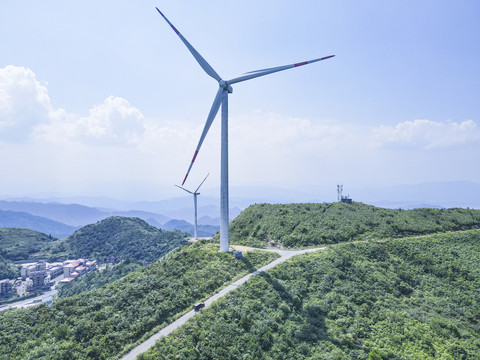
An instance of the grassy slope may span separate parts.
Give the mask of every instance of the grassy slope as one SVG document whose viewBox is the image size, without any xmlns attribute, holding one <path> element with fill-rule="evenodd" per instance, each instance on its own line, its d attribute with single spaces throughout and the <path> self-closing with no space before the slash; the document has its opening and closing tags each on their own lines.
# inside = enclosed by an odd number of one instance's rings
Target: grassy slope
<svg viewBox="0 0 480 360">
<path fill-rule="evenodd" d="M 480 229 L 461 232 L 433 235 L 425 237 L 393 240 L 377 243 L 340 244 L 325 251 L 296 257 L 264 274 L 253 278 L 245 285 L 218 302 L 171 335 L 163 339 L 145 355 L 141 356 L 141 360 L 164 359 L 298 359 L 451 359 L 480 359 Z"/>
<path fill-rule="evenodd" d="M 114 359 L 124 350 L 143 337 L 147 336 L 160 326 L 164 326 L 179 314 L 191 309 L 192 304 L 216 292 L 234 279 L 273 260 L 279 255 L 259 251 L 246 253 L 243 260 L 234 259 L 231 254 L 218 252 L 218 246 L 196 243 L 171 253 L 161 261 L 148 266 L 104 287 L 72 297 L 56 301 L 51 307 L 41 306 L 33 308 L 0 312 L 0 360 L 31 359 Z"/>
<path fill-rule="evenodd" d="M 259 204 L 251 206 L 244 211 L 230 223 L 230 239 L 232 243 L 265 247 L 270 241 L 285 246 L 307 246 L 377 238 L 396 237 L 468 229 L 480 226 L 480 210 L 458 209 L 431 209 L 397 210 L 379 208 L 359 203 L 348 204 L 340 203 L 323 203 L 319 204 L 297 204 L 275 205 Z"/>
</svg>

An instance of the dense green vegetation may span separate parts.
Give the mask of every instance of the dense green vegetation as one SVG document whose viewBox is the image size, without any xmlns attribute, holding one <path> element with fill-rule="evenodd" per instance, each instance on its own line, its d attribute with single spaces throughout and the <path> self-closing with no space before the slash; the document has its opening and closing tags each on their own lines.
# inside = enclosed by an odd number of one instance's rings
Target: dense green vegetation
<svg viewBox="0 0 480 360">
<path fill-rule="evenodd" d="M 114 265 L 108 264 L 106 268 L 100 271 L 94 271 L 82 276 L 67 284 L 63 285 L 59 291 L 58 296 L 62 298 L 76 295 L 83 292 L 99 288 L 113 282 L 125 276 L 129 273 L 138 270 L 142 267 L 141 261 L 128 259 Z"/>
<path fill-rule="evenodd" d="M 186 234 L 176 231 L 159 230 L 138 218 L 111 217 L 94 224 L 83 227 L 70 236 L 60 240 L 33 230 L 10 228 L 0 228 L 0 279 L 16 277 L 19 273 L 17 267 L 13 265 L 12 261 L 36 259 L 46 259 L 50 261 L 78 258 L 87 258 L 101 261 L 114 255 L 118 260 L 132 259 L 150 261 L 155 261 L 176 247 L 184 246 L 188 243 Z"/>
<path fill-rule="evenodd" d="M 111 217 L 93 224 L 85 226 L 78 230 L 73 234 L 66 238 L 61 240 L 60 245 L 54 250 L 57 257 L 63 255 L 64 258 L 85 258 L 101 260 L 114 256 L 119 260 L 130 259 L 134 259 L 150 261 L 155 261 L 168 252 L 179 246 L 183 246 L 187 244 L 187 236 L 179 231 L 164 231 L 152 226 L 138 218 Z"/>
<path fill-rule="evenodd" d="M 462 230 L 480 227 L 480 210 L 460 209 L 431 209 L 397 210 L 380 208 L 359 203 L 348 204 L 342 203 L 314 203 L 310 204 L 293 204 L 277 205 L 259 204 L 251 206 L 245 210 L 230 223 L 230 239 L 232 243 L 261 247 L 279 245 L 297 247 L 310 246 L 376 238 L 399 237 L 449 231 Z"/>
<path fill-rule="evenodd" d="M 234 259 L 231 254 L 220 253 L 217 245 L 198 243 L 173 251 L 159 262 L 154 263 L 101 288 L 86 292 L 79 295 L 58 300 L 50 307 L 43 305 L 33 308 L 0 312 L 0 360 L 85 359 L 114 359 L 123 351 L 137 341 L 148 336 L 156 329 L 164 326 L 181 313 L 191 309 L 192 304 L 213 294 L 235 279 L 273 260 L 277 254 L 258 251 L 245 253 L 244 259 Z"/>
<path fill-rule="evenodd" d="M 265 273 L 260 274 L 204 311 L 140 358 L 145 360 L 160 359 L 423 359 L 480 359 L 480 229 L 480 211 L 465 209 L 447 209 L 388 210 L 357 203 L 322 204 L 256 205 L 246 210 L 231 223 L 231 243 L 260 246 L 305 246 L 332 244 L 327 250 L 297 257 Z M 191 304 L 206 298 L 236 278 L 272 260 L 277 254 L 249 251 L 241 261 L 218 251 L 218 246 L 212 242 L 200 242 L 171 251 L 175 247 L 187 244 L 185 234 L 158 230 L 139 219 L 112 217 L 81 229 L 66 239 L 23 241 L 28 256 L 85 257 L 102 260 L 112 255 L 127 260 L 102 272 L 88 274 L 62 290 L 60 299 L 50 306 L 0 312 L 0 359 L 116 359 L 119 355 L 191 308 Z M 18 256 L 16 245 L 10 238 L 3 243 L 0 236 L 0 274 L 13 270 L 7 257 Z M 167 253 L 165 257 L 147 267 L 139 267 L 143 260 L 157 260 Z"/>
<path fill-rule="evenodd" d="M 37 255 L 42 256 L 45 252 L 49 250 L 52 244 L 56 239 L 52 237 L 36 231 L 26 229 L 10 228 L 0 228 L 0 255 L 9 260 L 14 261 L 30 259 L 32 256 Z"/>
<path fill-rule="evenodd" d="M 24 260 L 34 258 L 41 258 L 49 251 L 52 245 L 57 239 L 46 235 L 36 231 L 24 229 L 10 228 L 0 228 L 0 279 L 10 278 L 9 279 L 15 278 L 20 275 L 20 270 L 12 263 L 15 261 Z"/>
<path fill-rule="evenodd" d="M 18 267 L 14 266 L 12 262 L 6 259 L 2 256 L 0 254 L 0 280 L 3 279 L 12 279 L 17 277 L 20 276 L 20 271 Z"/>
<path fill-rule="evenodd" d="M 164 359 L 297 359 L 451 359 L 480 359 L 480 229 L 461 232 L 440 234 L 423 237 L 376 242 L 336 245 L 327 250 L 296 257 L 258 276 L 217 302 L 169 336 L 161 339 L 149 352 L 139 357 L 143 360 Z"/>
<path fill-rule="evenodd" d="M 60 297 L 66 297 L 75 295 L 87 290 L 95 289 L 117 280 L 131 272 L 139 269 L 144 261 L 150 262 L 155 261 L 174 249 L 187 244 L 187 236 L 179 231 L 172 231 L 160 230 L 137 218 L 111 217 L 92 225 L 85 226 L 68 238 L 61 244 L 60 249 L 67 249 L 66 254 L 71 254 L 68 256 L 78 258 L 83 257 L 101 260 L 114 256 L 122 262 L 113 266 L 109 266 L 106 270 L 89 273 L 62 287 L 59 293 Z"/>
</svg>

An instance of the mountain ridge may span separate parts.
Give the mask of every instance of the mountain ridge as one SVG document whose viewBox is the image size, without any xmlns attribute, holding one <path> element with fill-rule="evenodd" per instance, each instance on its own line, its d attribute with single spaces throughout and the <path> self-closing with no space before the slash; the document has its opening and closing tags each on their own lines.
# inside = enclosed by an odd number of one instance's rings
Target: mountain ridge
<svg viewBox="0 0 480 360">
<path fill-rule="evenodd" d="M 39 231 L 39 232 L 59 238 L 65 237 L 71 234 L 78 229 L 78 227 L 70 226 L 60 222 L 40 216 L 33 215 L 29 213 L 21 211 L 0 210 L 0 228 L 21 228 Z"/>
</svg>

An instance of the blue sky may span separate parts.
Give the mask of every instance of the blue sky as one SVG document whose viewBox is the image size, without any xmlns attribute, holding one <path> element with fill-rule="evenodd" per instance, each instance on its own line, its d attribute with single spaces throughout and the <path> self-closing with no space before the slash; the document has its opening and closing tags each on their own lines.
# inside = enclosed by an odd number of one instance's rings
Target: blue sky
<svg viewBox="0 0 480 360">
<path fill-rule="evenodd" d="M 182 181 L 217 89 L 217 83 L 207 76 L 154 8 L 158 6 L 224 79 L 249 71 L 335 54 L 333 59 L 237 84 L 230 98 L 230 185 L 277 186 L 300 190 L 308 185 L 334 189 L 339 180 L 349 187 L 400 185 L 434 181 L 467 180 L 480 183 L 480 65 L 480 4 L 476 1 L 330 1 L 310 0 L 290 2 L 244 0 L 199 2 L 187 1 L 79 1 L 4 1 L 0 6 L 0 160 L 2 164 L 1 193 L 20 195 L 38 194 L 105 195 L 118 198 L 151 199 L 179 195 L 173 185 Z M 209 172 L 207 187 L 219 186 L 219 117 L 211 128 L 186 186 L 194 187 Z"/>
</svg>

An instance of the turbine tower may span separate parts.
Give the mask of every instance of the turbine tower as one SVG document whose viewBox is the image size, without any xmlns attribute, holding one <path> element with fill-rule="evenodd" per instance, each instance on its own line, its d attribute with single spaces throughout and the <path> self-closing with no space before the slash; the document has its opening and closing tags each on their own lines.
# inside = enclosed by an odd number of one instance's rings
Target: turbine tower
<svg viewBox="0 0 480 360">
<path fill-rule="evenodd" d="M 228 192 L 228 94 L 233 92 L 231 85 L 237 83 L 285 70 L 290 69 L 331 58 L 333 55 L 288 65 L 258 70 L 246 73 L 229 80 L 222 79 L 210 65 L 196 50 L 174 26 L 157 7 L 156 9 L 166 21 L 181 40 L 199 64 L 207 74 L 218 82 L 219 87 L 212 106 L 209 113 L 202 133 L 193 157 L 182 184 L 184 184 L 193 165 L 207 133 L 221 105 L 222 109 L 221 115 L 222 119 L 221 124 L 221 173 L 220 196 L 220 252 L 228 252 L 229 248 L 229 235 L 228 231 L 229 215 L 229 207 L 228 203 L 229 199 Z"/>
<path fill-rule="evenodd" d="M 209 174 L 207 174 L 207 175 L 194 192 L 188 190 L 182 187 L 183 186 L 175 185 L 175 186 L 193 195 L 194 199 L 194 236 L 195 240 L 198 240 L 197 231 L 197 197 L 200 193 L 198 191 L 199 189 L 205 181 Z"/>
</svg>

